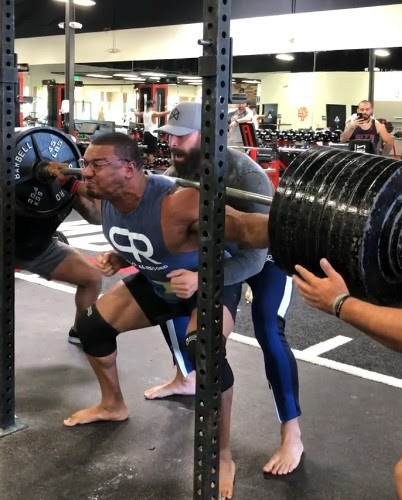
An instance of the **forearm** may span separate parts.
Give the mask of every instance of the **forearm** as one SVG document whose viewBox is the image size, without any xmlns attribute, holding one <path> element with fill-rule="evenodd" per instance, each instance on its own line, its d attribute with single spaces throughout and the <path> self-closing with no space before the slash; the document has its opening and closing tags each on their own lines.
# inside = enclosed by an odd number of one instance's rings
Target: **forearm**
<svg viewBox="0 0 402 500">
<path fill-rule="evenodd" d="M 269 248 L 268 225 L 268 215 L 256 213 L 247 213 L 238 211 L 227 205 L 226 210 L 225 235 L 226 239 L 237 243 L 243 246 L 255 248 Z"/>
<path fill-rule="evenodd" d="M 390 141 L 385 143 L 382 149 L 382 153 L 385 155 L 387 155 L 392 151 L 393 147 L 393 141 Z"/>
<path fill-rule="evenodd" d="M 392 349 L 402 352 L 402 309 L 376 306 L 355 298 L 349 298 L 343 305 L 340 314 L 341 319 L 362 331 L 377 341 Z"/>
<path fill-rule="evenodd" d="M 259 273 L 262 269 L 264 265 L 267 253 L 267 249 L 240 249 L 236 254 L 229 258 L 226 258 L 224 262 L 224 285 L 226 286 L 245 281 L 246 279 Z"/>
<path fill-rule="evenodd" d="M 101 212 L 99 204 L 93 199 L 88 198 L 83 196 L 77 195 L 74 204 L 74 208 L 85 220 L 91 224 L 99 225 L 102 223 L 101 216 Z"/>
<path fill-rule="evenodd" d="M 350 125 L 345 128 L 345 130 L 341 133 L 340 137 L 340 141 L 343 142 L 348 142 L 353 133 L 355 129 L 355 127 Z"/>
</svg>

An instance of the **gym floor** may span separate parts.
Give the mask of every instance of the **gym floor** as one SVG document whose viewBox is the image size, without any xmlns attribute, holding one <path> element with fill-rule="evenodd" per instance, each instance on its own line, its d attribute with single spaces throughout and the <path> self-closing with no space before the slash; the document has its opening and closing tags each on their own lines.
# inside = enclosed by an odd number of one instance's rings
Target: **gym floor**
<svg viewBox="0 0 402 500">
<path fill-rule="evenodd" d="M 193 397 L 179 397 L 147 402 L 142 395 L 145 389 L 168 379 L 173 373 L 171 358 L 158 328 L 130 332 L 119 337 L 119 367 L 121 384 L 131 415 L 124 423 L 99 423 L 71 428 L 62 426 L 62 420 L 76 410 L 96 403 L 99 397 L 98 386 L 81 348 L 68 344 L 67 336 L 74 310 L 73 296 L 62 289 L 54 289 L 16 278 L 16 411 L 19 422 L 28 425 L 26 429 L 0 438 L 0 499 L 5 500 L 82 500 L 124 500 L 128 499 L 177 500 L 192 498 L 193 456 Z M 299 360 L 300 396 L 303 413 L 301 421 L 305 454 L 298 469 L 287 477 L 263 476 L 262 467 L 278 445 L 279 426 L 272 398 L 265 378 L 261 350 L 237 341 L 228 341 L 228 351 L 235 375 L 235 391 L 232 431 L 233 452 L 237 467 L 234 499 L 317 500 L 379 500 L 394 499 L 393 466 L 402 453 L 401 426 L 402 403 L 400 386 L 388 385 L 386 375 L 378 382 L 326 367 Z M 327 316 L 302 309 L 299 298 L 295 296 L 295 309 L 291 313 L 288 332 L 292 347 L 304 348 L 295 324 L 306 333 L 305 321 L 309 321 L 307 330 L 328 336 Z M 382 346 L 376 352 L 390 367 L 389 380 L 396 381 L 400 374 L 400 357 L 382 358 Z M 244 300 L 240 306 L 243 312 L 237 325 L 247 339 L 252 337 L 251 325 L 246 321 Z M 342 330 L 343 334 L 357 337 L 347 345 L 360 341 L 361 335 Z M 358 344 L 360 355 L 364 357 L 364 346 Z M 365 351 L 373 358 L 372 346 Z"/>
</svg>

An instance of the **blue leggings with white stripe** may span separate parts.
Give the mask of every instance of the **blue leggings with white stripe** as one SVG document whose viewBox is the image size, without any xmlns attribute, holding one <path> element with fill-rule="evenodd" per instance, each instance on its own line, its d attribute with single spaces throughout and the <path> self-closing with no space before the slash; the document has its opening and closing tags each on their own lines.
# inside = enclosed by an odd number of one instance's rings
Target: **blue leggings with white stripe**
<svg viewBox="0 0 402 500">
<path fill-rule="evenodd" d="M 253 293 L 252 312 L 252 317 L 256 338 L 262 349 L 264 358 L 266 375 L 272 389 L 279 418 L 281 422 L 286 422 L 300 416 L 298 372 L 295 358 L 286 340 L 285 333 L 285 316 L 290 303 L 292 292 L 292 280 L 282 271 L 274 263 L 270 254 L 268 254 L 267 260 L 261 272 L 247 280 Z M 188 317 L 180 317 L 170 321 L 165 325 L 161 325 L 162 331 L 168 344 L 173 351 L 176 361 L 184 375 L 188 373 L 194 369 L 187 357 L 185 350 L 185 337 L 188 321 Z"/>
</svg>

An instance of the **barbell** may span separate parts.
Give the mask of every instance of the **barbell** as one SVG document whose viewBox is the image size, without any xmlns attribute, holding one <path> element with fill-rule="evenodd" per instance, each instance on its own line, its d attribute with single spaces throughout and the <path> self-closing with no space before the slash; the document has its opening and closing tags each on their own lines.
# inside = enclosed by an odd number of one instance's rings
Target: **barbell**
<svg viewBox="0 0 402 500">
<path fill-rule="evenodd" d="M 228 187 L 226 191 L 228 197 L 240 198 L 271 206 L 268 228 L 271 252 L 277 265 L 289 274 L 293 274 L 295 264 L 300 264 L 315 273 L 322 276 L 319 260 L 325 256 L 343 276 L 352 294 L 358 297 L 382 304 L 399 305 L 402 301 L 402 162 L 389 158 L 324 147 L 319 149 L 307 149 L 299 153 L 284 173 L 273 198 Z M 57 212 L 71 200 L 71 195 L 60 188 L 45 174 L 47 161 L 67 162 L 70 167 L 63 172 L 79 176 L 83 172 L 78 166 L 79 152 L 74 143 L 59 130 L 48 128 L 30 129 L 18 137 L 16 159 L 16 201 L 23 209 L 39 216 Z M 177 184 L 184 187 L 199 188 L 199 183 L 182 179 L 176 179 Z M 33 202 L 29 201 L 39 188 L 44 194 Z"/>
</svg>

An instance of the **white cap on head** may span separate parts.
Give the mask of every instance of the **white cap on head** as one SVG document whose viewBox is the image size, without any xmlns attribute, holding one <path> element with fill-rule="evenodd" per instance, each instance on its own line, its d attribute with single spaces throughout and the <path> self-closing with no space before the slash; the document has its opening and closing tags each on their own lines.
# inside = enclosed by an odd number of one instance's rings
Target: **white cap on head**
<svg viewBox="0 0 402 500">
<path fill-rule="evenodd" d="M 174 107 L 169 116 L 167 124 L 157 129 L 157 132 L 167 133 L 171 135 L 182 136 L 201 130 L 201 104 L 197 102 L 183 102 Z"/>
</svg>

